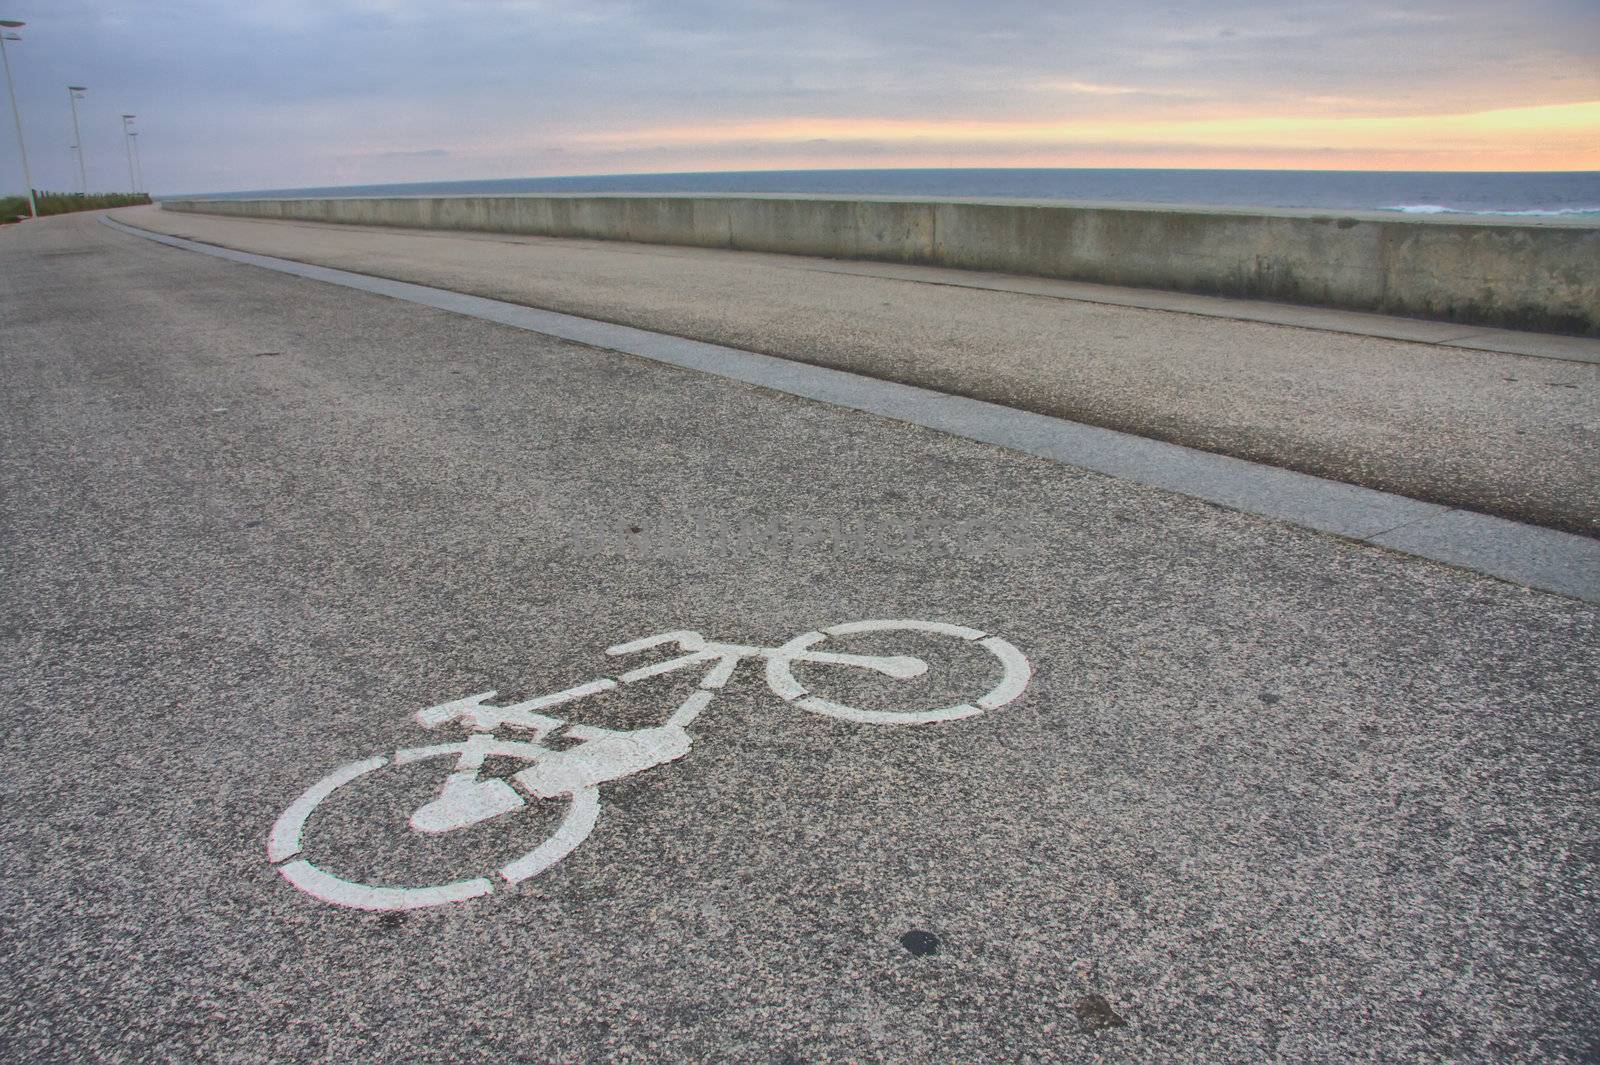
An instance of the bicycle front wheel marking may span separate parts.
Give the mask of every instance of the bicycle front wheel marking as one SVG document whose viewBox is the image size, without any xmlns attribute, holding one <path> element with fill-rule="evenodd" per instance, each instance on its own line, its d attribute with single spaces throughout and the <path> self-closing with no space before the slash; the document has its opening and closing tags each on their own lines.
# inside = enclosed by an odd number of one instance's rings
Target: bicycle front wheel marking
<svg viewBox="0 0 1600 1065">
<path fill-rule="evenodd" d="M 799 635 L 782 646 L 767 660 L 767 680 L 772 690 L 785 700 L 810 712 L 858 723 L 892 725 L 914 725 L 939 723 L 974 716 L 1012 702 L 1024 692 L 1032 677 L 1031 665 L 1019 649 L 1004 639 L 965 626 L 911 619 L 854 621 Z M 829 637 L 893 631 L 911 631 L 952 637 L 981 646 L 1001 662 L 1002 678 L 991 690 L 976 700 L 935 709 L 907 711 L 881 711 L 856 708 L 813 695 L 792 675 L 792 661 Z"/>
<path fill-rule="evenodd" d="M 796 701 L 795 705 L 812 712 L 858 723 L 895 725 L 914 724 L 930 724 L 961 719 L 984 713 L 983 709 L 971 704 L 960 704 L 933 710 L 908 712 L 863 710 L 812 696 L 808 696 Z"/>
</svg>

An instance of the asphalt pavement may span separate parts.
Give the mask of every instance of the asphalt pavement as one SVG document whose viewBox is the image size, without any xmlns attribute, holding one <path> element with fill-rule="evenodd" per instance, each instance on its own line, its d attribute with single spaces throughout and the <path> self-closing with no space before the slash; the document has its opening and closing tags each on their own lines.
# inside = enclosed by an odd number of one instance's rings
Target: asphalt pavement
<svg viewBox="0 0 1600 1065">
<path fill-rule="evenodd" d="M 1600 1053 L 1595 772 L 1600 610 L 1589 605 L 918 427 L 444 312 L 162 247 L 76 217 L 0 228 L 0 697 L 3 701 L 0 1053 L 24 1061 L 1593 1061 Z M 577 792 L 435 836 L 408 827 L 453 760 L 395 754 L 465 735 L 418 724 L 417 711 L 489 689 L 563 722 L 618 731 L 658 726 L 700 693 L 686 753 L 584 792 L 598 814 L 567 854 L 518 884 L 495 871 L 576 824 Z M 847 654 L 917 656 L 927 672 L 896 680 L 848 662 L 796 661 L 802 699 L 749 659 L 714 689 L 686 669 L 542 708 L 531 700 L 672 656 L 666 647 L 610 657 L 616 643 L 675 630 L 760 649 L 848 621 L 909 618 L 972 631 L 834 632 L 815 645 Z M 294 886 L 267 839 L 319 780 L 366 765 L 308 809 L 293 855 L 346 882 L 399 889 L 485 877 L 490 894 L 435 906 L 366 912 Z M 973 713 L 923 725 L 852 719 L 828 706 L 892 713 L 961 705 Z M 1013 644 L 1029 665 L 1023 688 L 993 695 L 1018 674 L 989 638 Z M 529 763 L 507 754 L 487 760 L 482 779 L 505 780 Z M 585 750 L 566 723 L 537 738 L 554 750 Z"/>
<path fill-rule="evenodd" d="M 1600 538 L 1600 340 L 1505 331 L 1367 314 L 927 267 L 628 243 L 227 218 L 136 207 L 111 213 L 129 224 L 233 248 L 574 314 L 924 387 L 1580 535 Z M 1500 350 L 1461 348 L 1483 342 Z"/>
</svg>

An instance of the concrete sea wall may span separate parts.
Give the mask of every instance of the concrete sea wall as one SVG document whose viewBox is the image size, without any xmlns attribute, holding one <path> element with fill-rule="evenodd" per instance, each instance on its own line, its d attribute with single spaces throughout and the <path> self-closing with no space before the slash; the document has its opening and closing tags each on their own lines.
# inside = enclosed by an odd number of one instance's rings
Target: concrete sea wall
<svg viewBox="0 0 1600 1065">
<path fill-rule="evenodd" d="M 731 196 L 571 195 L 223 200 L 163 200 L 162 209 L 223 215 L 631 241 L 923 264 L 1355 309 L 1472 324 L 1600 336 L 1600 224 L 1530 224 L 1507 219 L 1460 220 L 1375 214 L 1003 202 Z"/>
</svg>

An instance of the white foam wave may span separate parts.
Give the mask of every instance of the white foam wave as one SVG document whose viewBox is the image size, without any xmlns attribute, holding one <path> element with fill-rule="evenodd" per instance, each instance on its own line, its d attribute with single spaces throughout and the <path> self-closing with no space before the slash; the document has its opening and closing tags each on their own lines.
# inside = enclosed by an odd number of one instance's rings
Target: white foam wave
<svg viewBox="0 0 1600 1065">
<path fill-rule="evenodd" d="M 1395 205 L 1379 208 L 1383 210 L 1412 214 L 1449 214 L 1550 217 L 1576 215 L 1600 215 L 1600 206 L 1571 208 L 1519 210 L 1509 211 L 1465 210 L 1432 204 L 1417 204 L 1415 205 Z"/>
</svg>

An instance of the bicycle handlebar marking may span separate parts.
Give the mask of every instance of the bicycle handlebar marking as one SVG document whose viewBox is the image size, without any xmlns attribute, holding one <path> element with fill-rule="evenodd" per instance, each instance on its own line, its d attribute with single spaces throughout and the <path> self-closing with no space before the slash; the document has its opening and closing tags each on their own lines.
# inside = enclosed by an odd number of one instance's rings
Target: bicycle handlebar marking
<svg viewBox="0 0 1600 1065">
<path fill-rule="evenodd" d="M 915 725 L 948 722 L 998 709 L 1021 696 L 1031 680 L 1031 665 L 1019 649 L 999 636 L 948 623 L 904 619 L 851 622 L 801 634 L 775 648 L 707 641 L 699 632 L 676 629 L 608 647 L 605 653 L 616 658 L 675 644 L 678 656 L 507 706 L 490 706 L 494 690 L 466 696 L 418 711 L 413 720 L 428 730 L 459 724 L 470 732 L 464 741 L 405 749 L 342 766 L 306 790 L 283 811 L 268 834 L 267 857 L 289 883 L 319 900 L 347 908 L 381 911 L 413 909 L 469 900 L 534 877 L 560 862 L 589 836 L 598 821 L 600 786 L 665 765 L 690 753 L 694 739 L 687 731 L 747 658 L 764 660 L 767 685 L 782 701 L 810 712 L 862 724 Z M 567 803 L 556 830 L 535 847 L 483 874 L 442 884 L 413 887 L 372 885 L 343 879 L 302 858 L 306 826 L 318 808 L 351 782 L 382 770 L 450 756 L 456 758 L 436 797 L 413 812 L 407 824 L 413 832 L 439 836 L 517 813 L 535 803 Z M 979 698 L 943 707 L 913 711 L 860 709 L 813 694 L 794 676 L 794 663 L 868 670 L 896 680 L 921 676 L 929 663 L 910 655 L 864 655 L 816 649 L 829 638 L 896 631 L 951 637 L 989 652 L 1000 664 L 1001 679 Z M 539 712 L 695 666 L 708 666 L 697 687 L 659 726 L 615 731 L 548 716 Z M 480 769 L 491 756 L 529 763 L 507 779 L 481 777 Z M 544 744 L 557 736 L 577 745 L 558 749 Z M 504 728 L 526 736 L 507 740 L 495 734 Z"/>
</svg>

